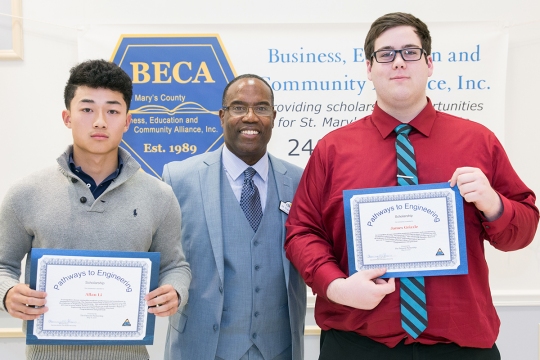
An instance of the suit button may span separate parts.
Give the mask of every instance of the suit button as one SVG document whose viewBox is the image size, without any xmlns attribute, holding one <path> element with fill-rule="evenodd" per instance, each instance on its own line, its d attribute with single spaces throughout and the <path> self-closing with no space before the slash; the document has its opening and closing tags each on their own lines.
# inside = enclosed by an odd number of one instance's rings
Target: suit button
<svg viewBox="0 0 540 360">
<path fill-rule="evenodd" d="M 257 310 L 254 314 L 255 317 L 258 317 L 260 314 Z"/>
<path fill-rule="evenodd" d="M 255 333 L 253 333 L 252 336 L 253 339 L 256 339 L 257 338 L 257 334 Z"/>
<path fill-rule="evenodd" d="M 257 294 L 260 290 L 261 289 L 257 286 L 255 289 L 255 291 Z"/>
<path fill-rule="evenodd" d="M 254 246 L 258 246 L 259 244 L 259 242 L 258 241 L 254 241 Z"/>
<path fill-rule="evenodd" d="M 217 326 L 219 325 L 215 324 L 213 326 L 213 330 L 216 331 L 217 331 L 219 327 Z"/>
<path fill-rule="evenodd" d="M 219 286 L 219 292 L 222 293 L 223 293 L 223 287 L 221 286 Z"/>
<path fill-rule="evenodd" d="M 80 200 L 80 202 L 84 204 L 85 203 L 87 202 L 87 198 L 85 197 L 81 197 Z"/>
<path fill-rule="evenodd" d="M 71 178 L 71 182 L 73 183 L 77 183 L 78 181 L 79 180 L 75 178 Z"/>
<path fill-rule="evenodd" d="M 257 270 L 257 272 L 260 268 L 259 264 L 258 266 L 257 264 L 255 267 L 255 270 Z"/>
</svg>

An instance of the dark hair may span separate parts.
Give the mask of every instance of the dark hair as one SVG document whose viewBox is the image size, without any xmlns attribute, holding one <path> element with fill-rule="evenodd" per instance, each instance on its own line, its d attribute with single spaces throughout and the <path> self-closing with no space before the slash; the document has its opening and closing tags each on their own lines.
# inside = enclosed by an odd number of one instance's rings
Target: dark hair
<svg viewBox="0 0 540 360">
<path fill-rule="evenodd" d="M 420 39 L 422 48 L 426 51 L 427 55 L 431 55 L 431 38 L 429 30 L 426 24 L 411 14 L 397 12 L 395 13 L 390 13 L 382 16 L 373 22 L 365 40 L 364 47 L 365 56 L 371 60 L 372 55 L 374 51 L 374 45 L 377 38 L 385 31 L 392 28 L 400 26 L 411 26 Z"/>
<path fill-rule="evenodd" d="M 254 74 L 244 74 L 238 76 L 229 82 L 225 88 L 223 92 L 222 99 L 222 106 L 226 106 L 225 101 L 226 96 L 227 92 L 231 85 L 238 81 L 239 80 L 247 78 L 254 78 L 262 81 L 270 89 L 271 95 L 271 105 L 275 104 L 274 103 L 274 95 L 273 91 L 271 87 L 266 80 L 259 76 Z"/>
<path fill-rule="evenodd" d="M 64 91 L 64 98 L 66 109 L 70 110 L 70 104 L 74 97 L 76 91 L 79 86 L 84 86 L 96 89 L 100 88 L 107 89 L 121 93 L 127 106 L 127 110 L 129 110 L 133 91 L 132 81 L 128 74 L 117 65 L 113 63 L 102 60 L 88 60 L 77 65 L 70 70 L 70 76 L 66 84 Z"/>
</svg>

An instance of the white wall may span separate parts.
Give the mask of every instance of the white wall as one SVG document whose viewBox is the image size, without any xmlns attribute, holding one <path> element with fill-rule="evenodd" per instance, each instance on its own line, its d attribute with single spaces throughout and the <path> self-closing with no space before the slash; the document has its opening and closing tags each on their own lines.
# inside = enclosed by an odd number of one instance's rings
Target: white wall
<svg viewBox="0 0 540 360">
<path fill-rule="evenodd" d="M 506 103 L 505 147 L 514 166 L 522 178 L 536 193 L 540 193 L 539 149 L 540 120 L 537 97 L 540 78 L 537 63 L 540 58 L 540 2 L 536 0 L 492 1 L 487 0 L 442 2 L 425 0 L 380 2 L 359 0 L 312 1 L 279 0 L 263 2 L 254 0 L 234 1 L 206 0 L 190 1 L 96 0 L 90 1 L 70 0 L 41 1 L 37 0 L 22 0 L 24 21 L 24 61 L 0 61 L 0 200 L 15 181 L 36 169 L 53 163 L 58 155 L 71 140 L 69 131 L 63 127 L 60 115 L 63 108 L 63 87 L 70 69 L 77 61 L 77 29 L 98 24 L 158 24 L 267 23 L 272 24 L 293 23 L 340 23 L 371 22 L 380 15 L 395 11 L 411 12 L 426 22 L 449 21 L 500 21 L 508 24 L 510 37 L 508 63 L 507 76 Z M 538 324 L 540 320 L 540 294 L 537 290 L 540 278 L 540 249 L 536 239 L 527 249 L 508 254 L 487 250 L 491 267 L 491 283 L 502 292 L 493 295 L 503 322 L 498 343 L 504 359 L 538 359 Z M 0 357 L 9 352 L 10 358 L 19 359 L 24 351 L 23 339 L 0 339 Z M 313 337 L 308 337 L 307 359 L 315 359 L 318 353 L 317 340 Z M 152 358 L 160 359 L 162 348 L 156 344 L 152 349 Z M 362 45 L 364 35 L 351 33 Z M 161 322 L 157 334 L 164 334 L 165 323 Z M 311 309 L 307 320 L 307 324 L 314 324 Z M 0 317 L 0 329 L 7 321 Z"/>
</svg>

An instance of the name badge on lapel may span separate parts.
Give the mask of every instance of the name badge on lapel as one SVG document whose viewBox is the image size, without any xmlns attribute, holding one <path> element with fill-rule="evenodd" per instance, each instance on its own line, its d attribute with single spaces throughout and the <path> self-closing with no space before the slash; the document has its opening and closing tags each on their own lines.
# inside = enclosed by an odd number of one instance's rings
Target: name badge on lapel
<svg viewBox="0 0 540 360">
<path fill-rule="evenodd" d="M 292 202 L 291 204 L 290 200 L 289 202 L 280 201 L 279 209 L 283 212 L 288 215 L 290 210 Z"/>
</svg>

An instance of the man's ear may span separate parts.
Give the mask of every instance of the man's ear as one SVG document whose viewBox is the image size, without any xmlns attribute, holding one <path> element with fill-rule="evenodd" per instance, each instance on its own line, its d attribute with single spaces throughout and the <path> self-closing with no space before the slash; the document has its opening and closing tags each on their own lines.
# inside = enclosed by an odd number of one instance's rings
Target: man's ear
<svg viewBox="0 0 540 360">
<path fill-rule="evenodd" d="M 430 55 L 426 57 L 427 61 L 428 71 L 428 77 L 432 77 L 431 76 L 433 73 L 434 67 L 433 60 L 431 55 Z"/>
<path fill-rule="evenodd" d="M 126 121 L 124 129 L 124 133 L 128 131 L 132 118 L 132 115 L 130 114 L 128 114 L 126 118 Z"/>
<path fill-rule="evenodd" d="M 219 115 L 221 126 L 224 127 L 223 124 L 224 126 L 224 121 L 225 111 L 222 109 L 219 110 Z"/>
<path fill-rule="evenodd" d="M 70 110 L 63 110 L 62 113 L 62 117 L 64 124 L 67 128 L 71 129 L 71 119 Z"/>
</svg>

